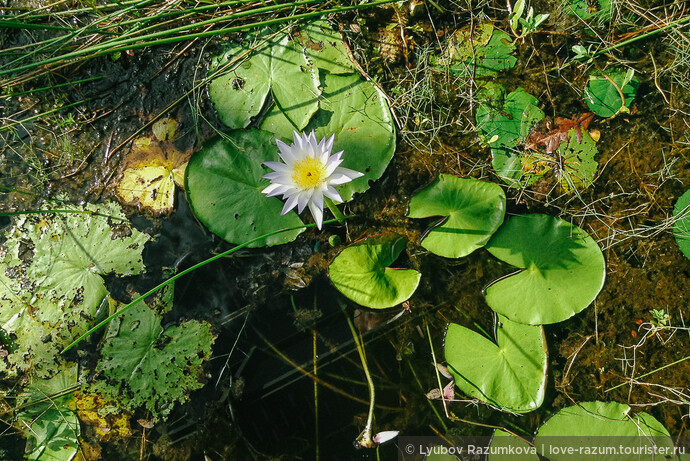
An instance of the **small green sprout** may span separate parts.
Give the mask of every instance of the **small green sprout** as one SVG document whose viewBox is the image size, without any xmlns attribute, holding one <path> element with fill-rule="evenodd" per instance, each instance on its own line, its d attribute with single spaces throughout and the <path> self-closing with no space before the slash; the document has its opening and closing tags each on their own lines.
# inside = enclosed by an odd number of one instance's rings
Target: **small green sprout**
<svg viewBox="0 0 690 461">
<path fill-rule="evenodd" d="M 550 14 L 539 14 L 534 17 L 534 12 L 531 6 L 527 12 L 527 16 L 523 18 L 523 14 L 526 6 L 526 0 L 517 0 L 513 9 L 508 1 L 508 7 L 509 11 L 513 10 L 509 16 L 510 26 L 516 38 L 523 38 L 530 34 L 534 33 L 538 30 L 539 26 L 549 18 Z M 518 25 L 521 25 L 521 33 L 517 33 Z"/>
<path fill-rule="evenodd" d="M 654 326 L 658 328 L 666 327 L 670 325 L 670 314 L 662 309 L 653 309 L 649 311 L 653 317 L 651 322 Z"/>
</svg>

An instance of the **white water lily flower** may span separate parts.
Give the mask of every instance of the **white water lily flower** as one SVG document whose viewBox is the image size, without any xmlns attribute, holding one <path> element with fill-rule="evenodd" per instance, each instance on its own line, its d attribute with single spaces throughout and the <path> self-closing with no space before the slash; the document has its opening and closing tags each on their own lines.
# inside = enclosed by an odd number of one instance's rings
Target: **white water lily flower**
<svg viewBox="0 0 690 461">
<path fill-rule="evenodd" d="M 295 131 L 293 135 L 294 139 L 294 144 L 290 146 L 280 140 L 276 140 L 280 157 L 284 163 L 267 161 L 263 164 L 275 171 L 262 177 L 271 180 L 270 185 L 261 191 L 269 197 L 280 195 L 286 200 L 281 214 L 284 215 L 297 205 L 299 214 L 308 206 L 319 230 L 322 228 L 324 196 L 338 203 L 344 201 L 334 187 L 351 181 L 364 174 L 341 166 L 343 150 L 331 155 L 334 139 L 334 134 L 328 139 L 324 138 L 318 143 L 313 130 L 309 135 Z"/>
</svg>

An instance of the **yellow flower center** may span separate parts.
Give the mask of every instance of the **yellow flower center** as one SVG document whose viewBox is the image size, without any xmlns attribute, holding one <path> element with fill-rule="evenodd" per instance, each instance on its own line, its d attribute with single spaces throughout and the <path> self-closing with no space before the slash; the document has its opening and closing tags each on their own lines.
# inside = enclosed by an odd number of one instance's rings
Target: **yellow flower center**
<svg viewBox="0 0 690 461">
<path fill-rule="evenodd" d="M 307 157 L 297 162 L 294 167 L 293 172 L 291 177 L 295 184 L 302 189 L 307 189 L 315 187 L 319 185 L 324 181 L 326 173 L 326 169 L 322 162 L 316 159 Z"/>
</svg>

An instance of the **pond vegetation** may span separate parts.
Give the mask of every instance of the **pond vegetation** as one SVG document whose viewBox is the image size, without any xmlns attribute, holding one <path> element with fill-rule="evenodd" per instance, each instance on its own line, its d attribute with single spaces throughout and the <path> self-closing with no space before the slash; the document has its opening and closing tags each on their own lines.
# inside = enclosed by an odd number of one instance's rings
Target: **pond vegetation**
<svg viewBox="0 0 690 461">
<path fill-rule="evenodd" d="M 398 459 L 397 436 L 492 436 L 491 445 L 528 448 L 528 459 L 564 459 L 557 453 L 539 451 L 550 437 L 638 436 L 669 448 L 688 432 L 690 400 L 690 165 L 687 154 L 690 143 L 690 3 L 676 0 L 450 1 L 293 2 L 128 0 L 123 2 L 0 0 L 0 401 L 3 424 L 0 458 L 9 460 L 188 459 Z"/>
</svg>

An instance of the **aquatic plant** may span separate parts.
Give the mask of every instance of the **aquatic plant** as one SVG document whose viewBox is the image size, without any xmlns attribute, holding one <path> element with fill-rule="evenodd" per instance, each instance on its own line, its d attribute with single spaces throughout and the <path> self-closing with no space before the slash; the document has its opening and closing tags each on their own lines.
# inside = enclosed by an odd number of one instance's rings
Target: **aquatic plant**
<svg viewBox="0 0 690 461">
<path fill-rule="evenodd" d="M 516 148 L 528 135 L 535 124 L 544 118 L 544 112 L 537 107 L 537 99 L 520 88 L 513 91 L 506 95 L 503 85 L 486 82 L 478 93 L 478 105 L 475 115 L 477 130 L 483 142 L 491 148 L 492 160 L 492 165 L 497 174 L 505 181 L 512 184 L 520 181 L 523 175 L 523 170 L 520 153 Z"/>
<path fill-rule="evenodd" d="M 486 301 L 493 310 L 517 322 L 533 325 L 548 324 L 563 321 L 589 306 L 603 287 L 605 276 L 605 263 L 603 255 L 597 244 L 584 230 L 561 219 L 539 214 L 514 216 L 500 227 L 485 247 L 493 256 L 521 270 L 496 281 L 485 290 Z"/>
<path fill-rule="evenodd" d="M 476 332 L 457 324 L 449 324 L 445 339 L 445 357 L 457 387 L 466 394 L 489 404 L 502 411 L 527 412 L 537 409 L 543 402 L 547 376 L 547 352 L 543 328 L 539 326 L 524 325 L 510 320 L 498 314 L 495 324 L 495 342 Z"/>
<path fill-rule="evenodd" d="M 627 113 L 636 95 L 640 82 L 634 75 L 634 69 L 629 69 L 626 71 L 618 71 L 612 70 L 597 74 L 591 75 L 585 88 L 584 94 L 586 103 L 591 111 L 602 117 L 613 117 L 620 113 Z"/>
<path fill-rule="evenodd" d="M 8 356 L 0 360 L 0 370 L 13 374 L 23 371 L 42 378 L 57 373 L 59 360 L 58 350 L 68 344 L 91 327 L 97 317 L 108 315 L 103 301 L 108 293 L 102 276 L 107 274 L 134 275 L 143 272 L 142 250 L 149 237 L 131 226 L 116 203 L 80 207 L 69 205 L 56 207 L 60 212 L 53 214 L 34 214 L 15 218 L 12 227 L 5 232 L 6 240 L 0 253 L 0 328 L 15 338 L 7 345 L 10 351 Z"/>
<path fill-rule="evenodd" d="M 152 420 L 156 421 L 168 417 L 176 402 L 185 402 L 190 392 L 203 386 L 203 363 L 209 359 L 214 338 L 210 324 L 202 321 L 188 320 L 166 328 L 162 327 L 162 316 L 173 307 L 173 288 L 171 284 L 148 303 L 142 303 L 116 317 L 108 326 L 97 369 L 108 381 L 94 381 L 86 388 L 86 392 L 93 393 L 118 402 L 120 407 L 130 410 L 144 408 L 149 411 Z M 120 306 L 113 302 L 112 311 L 116 312 Z"/>
<path fill-rule="evenodd" d="M 563 461 L 590 455 L 595 459 L 622 459 L 630 457 L 641 460 L 654 460 L 660 458 L 675 459 L 674 442 L 666 428 L 652 416 L 643 412 L 632 414 L 630 406 L 616 402 L 590 401 L 567 407 L 560 410 L 540 426 L 533 440 L 525 440 L 501 430 L 494 431 L 491 447 L 535 448 L 522 452 L 538 453 L 554 461 Z M 517 459 L 509 454 L 490 457 L 496 461 Z M 533 453 L 519 458 L 529 461 L 536 461 L 541 458 Z"/>
<path fill-rule="evenodd" d="M 27 439 L 25 454 L 27 460 L 48 461 L 70 461 L 76 457 L 79 446 L 79 437 L 81 433 L 80 424 L 74 409 L 74 389 L 79 387 L 78 377 L 79 373 L 79 366 L 75 364 L 62 367 L 51 379 L 34 379 L 25 388 L 17 403 L 19 407 L 24 408 L 17 414 L 17 425 L 24 433 Z"/>
<path fill-rule="evenodd" d="M 436 66 L 456 76 L 469 77 L 477 77 L 494 76 L 500 71 L 513 68 L 518 59 L 512 55 L 516 47 L 507 33 L 495 28 L 491 23 L 486 22 L 481 24 L 473 25 L 457 31 L 450 38 L 442 53 L 436 60 Z"/>
<path fill-rule="evenodd" d="M 312 132 L 315 139 L 329 139 L 329 149 L 343 152 L 341 172 L 353 181 L 344 182 L 344 176 L 333 177 L 329 184 L 338 185 L 338 192 L 329 191 L 332 198 L 349 201 L 354 193 L 368 190 L 370 182 L 382 176 L 395 151 L 395 137 L 391 115 L 383 93 L 372 83 L 363 81 L 346 58 L 347 54 L 339 36 L 325 21 L 320 20 L 304 25 L 290 35 L 281 31 L 260 34 L 242 44 L 232 44 L 216 59 L 212 72 L 227 70 L 210 83 L 209 91 L 221 119 L 231 127 L 245 127 L 253 117 L 258 116 L 271 95 L 272 103 L 259 123 L 260 129 L 230 132 L 208 143 L 192 157 L 187 169 L 185 186 L 188 199 L 197 218 L 213 232 L 229 242 L 238 244 L 280 229 L 298 226 L 302 222 L 296 214 L 287 212 L 296 204 L 300 212 L 309 202 L 306 194 L 296 195 L 283 206 L 278 199 L 267 200 L 262 191 L 267 190 L 270 195 L 285 194 L 289 190 L 276 185 L 271 187 L 263 177 L 286 182 L 286 177 L 265 171 L 261 165 L 265 163 L 273 168 L 279 165 L 277 141 L 281 143 L 293 138 L 296 130 Z M 264 241 L 255 241 L 252 246 L 276 245 L 294 240 L 301 230 L 276 234 Z M 309 208 L 319 225 L 324 214 L 317 195 Z M 285 78 L 294 74 L 296 79 Z"/>
<path fill-rule="evenodd" d="M 442 174 L 428 186 L 413 196 L 410 201 L 408 216 L 412 218 L 423 218 L 437 216 L 443 216 L 432 225 L 423 238 L 421 243 L 424 248 L 438 255 L 451 258 L 457 258 L 465 256 L 484 245 L 503 222 L 505 211 L 505 195 L 502 189 L 496 184 L 471 178 L 463 178 Z"/>
<path fill-rule="evenodd" d="M 269 197 L 282 195 L 286 202 L 280 215 L 284 215 L 296 206 L 300 214 L 307 205 L 319 229 L 322 227 L 324 198 L 338 203 L 344 201 L 333 186 L 338 186 L 349 182 L 358 177 L 363 177 L 363 173 L 339 166 L 343 162 L 342 158 L 343 150 L 331 155 L 333 146 L 334 136 L 317 141 L 313 131 L 308 135 L 304 133 L 302 135 L 294 131 L 294 144 L 289 146 L 280 140 L 276 140 L 280 156 L 284 163 L 276 162 L 264 162 L 264 165 L 274 170 L 274 172 L 264 175 L 264 179 L 269 179 L 272 183 L 261 191 Z"/>
<path fill-rule="evenodd" d="M 412 269 L 395 269 L 389 267 L 398 257 L 405 247 L 406 243 L 405 239 L 399 236 L 391 234 L 383 235 L 369 238 L 346 248 L 333 260 L 328 269 L 331 282 L 345 296 L 360 305 L 376 309 L 380 309 L 392 307 L 409 299 L 416 289 L 422 274 Z"/>
<path fill-rule="evenodd" d="M 673 228 L 674 237 L 680 249 L 686 257 L 690 258 L 690 190 L 687 190 L 676 202 L 674 208 L 673 215 L 675 222 Z"/>
</svg>

